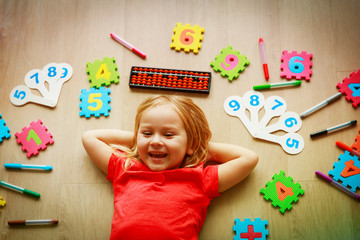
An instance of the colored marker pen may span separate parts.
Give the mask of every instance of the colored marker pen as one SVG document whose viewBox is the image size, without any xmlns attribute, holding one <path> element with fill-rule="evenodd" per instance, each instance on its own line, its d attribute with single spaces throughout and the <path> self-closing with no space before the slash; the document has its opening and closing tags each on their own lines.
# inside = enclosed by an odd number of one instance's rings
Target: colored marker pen
<svg viewBox="0 0 360 240">
<path fill-rule="evenodd" d="M 253 86 L 253 89 L 256 90 L 261 90 L 273 88 L 280 87 L 293 86 L 297 86 L 301 85 L 302 81 L 300 80 L 296 80 L 294 81 L 281 82 L 277 83 L 267 84 Z"/>
<path fill-rule="evenodd" d="M 360 195 L 357 194 L 351 191 L 347 188 L 343 186 L 339 183 L 335 181 L 330 177 L 326 175 L 319 171 L 315 171 L 315 173 L 318 177 L 327 182 L 340 189 L 349 195 L 353 197 L 358 200 L 360 200 Z"/>
<path fill-rule="evenodd" d="M 260 52 L 261 52 L 263 67 L 265 78 L 267 81 L 269 78 L 269 74 L 267 62 L 265 54 L 263 38 L 259 38 Z"/>
<path fill-rule="evenodd" d="M 25 164 L 9 163 L 5 163 L 4 166 L 5 168 L 10 169 L 28 169 L 41 170 L 45 170 L 49 171 L 53 170 L 53 168 L 52 166 L 44 165 L 39 165 Z"/>
<path fill-rule="evenodd" d="M 348 127 L 355 125 L 356 125 L 357 121 L 358 120 L 353 120 L 342 124 L 340 124 L 336 126 L 325 129 L 314 133 L 311 133 L 310 136 L 312 138 L 320 136 L 326 134 Z"/>
<path fill-rule="evenodd" d="M 38 198 L 40 198 L 40 194 L 29 190 L 27 189 L 22 188 L 5 182 L 0 180 L 0 186 L 2 186 L 12 190 L 17 191 L 21 193 L 25 194 Z"/>
<path fill-rule="evenodd" d="M 146 58 L 146 54 L 142 52 L 138 49 L 120 37 L 113 33 L 110 33 L 110 36 L 115 40 L 133 52 L 144 59 Z"/>
</svg>

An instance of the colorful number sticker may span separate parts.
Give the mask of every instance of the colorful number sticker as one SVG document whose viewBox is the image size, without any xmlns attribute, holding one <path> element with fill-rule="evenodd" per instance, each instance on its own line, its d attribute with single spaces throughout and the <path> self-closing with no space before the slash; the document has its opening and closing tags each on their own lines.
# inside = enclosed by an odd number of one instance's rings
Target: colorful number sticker
<svg viewBox="0 0 360 240">
<path fill-rule="evenodd" d="M 360 70 L 356 71 L 358 72 L 352 72 L 349 77 L 344 78 L 342 82 L 337 84 L 336 86 L 341 93 L 346 95 L 346 100 L 350 102 L 352 102 L 353 107 L 356 108 L 359 104 L 360 106 Z"/>
<path fill-rule="evenodd" d="M 245 66 L 249 65 L 250 62 L 245 55 L 240 55 L 239 51 L 235 50 L 234 51 L 230 45 L 228 47 L 221 50 L 221 54 L 217 55 L 215 58 L 215 60 L 210 63 L 211 67 L 216 71 L 220 72 L 221 76 L 225 77 L 226 76 L 230 82 L 235 78 L 239 76 L 240 72 L 244 71 L 245 67 Z"/>
<path fill-rule="evenodd" d="M 311 71 L 312 63 L 312 54 L 308 54 L 304 51 L 303 50 L 300 54 L 295 51 L 294 51 L 290 53 L 287 51 L 283 51 L 283 54 L 281 58 L 282 63 L 280 69 L 281 67 L 282 72 L 280 74 L 281 77 L 285 77 L 286 79 L 290 79 L 295 78 L 299 80 L 303 78 L 307 81 L 310 81 L 310 78 L 312 74 L 312 69 Z"/>
<path fill-rule="evenodd" d="M 80 98 L 81 102 L 79 106 L 81 110 L 80 109 L 79 115 L 81 116 L 85 116 L 86 118 L 90 118 L 91 116 L 100 117 L 100 115 L 109 116 L 109 111 L 111 110 L 111 106 L 110 105 L 111 99 L 109 95 L 111 91 L 107 88 L 101 87 L 99 89 L 91 88 L 90 90 L 82 89 L 81 91 Z"/>
<path fill-rule="evenodd" d="M 115 84 L 119 83 L 119 79 L 120 77 L 118 72 L 117 71 L 117 66 L 115 63 L 115 58 L 108 58 L 106 57 L 102 60 L 96 60 L 93 63 L 89 62 L 85 65 L 87 66 L 86 70 L 88 74 L 88 78 L 91 83 L 90 84 L 90 88 L 99 88 L 104 85 L 107 86 L 111 85 L 111 83 L 115 83 Z"/>
<path fill-rule="evenodd" d="M 31 122 L 29 127 L 23 127 L 22 132 L 18 132 L 15 134 L 17 143 L 22 145 L 22 150 L 27 152 L 26 154 L 29 158 L 38 154 L 39 150 L 43 150 L 46 149 L 48 144 L 50 144 L 54 143 L 53 137 L 51 133 L 47 132 L 47 130 L 46 126 L 42 125 L 43 124 L 41 120 L 36 121 L 38 122 Z"/>
<path fill-rule="evenodd" d="M 181 23 L 177 23 L 177 25 L 174 29 L 174 34 L 172 37 L 172 43 L 170 44 L 170 48 L 179 51 L 183 50 L 188 53 L 188 52 L 193 51 L 196 55 L 201 47 L 201 42 L 203 39 L 204 28 L 202 28 L 197 25 L 192 26 L 189 24 L 182 25 Z"/>
</svg>

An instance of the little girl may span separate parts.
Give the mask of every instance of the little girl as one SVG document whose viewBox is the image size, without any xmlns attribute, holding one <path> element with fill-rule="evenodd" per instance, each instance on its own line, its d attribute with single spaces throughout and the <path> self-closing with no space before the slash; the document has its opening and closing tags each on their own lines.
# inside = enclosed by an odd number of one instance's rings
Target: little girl
<svg viewBox="0 0 360 240">
<path fill-rule="evenodd" d="M 179 96 L 157 96 L 145 100 L 139 107 L 136 115 L 134 132 L 110 129 L 92 130 L 85 132 L 82 137 L 83 145 L 89 156 L 113 184 L 114 194 L 114 213 L 112 223 L 110 239 L 142 239 L 165 240 L 177 239 L 190 240 L 197 239 L 205 219 L 210 200 L 238 183 L 248 176 L 257 163 L 258 157 L 254 152 L 239 146 L 210 142 L 211 132 L 203 111 L 188 98 Z M 204 163 L 209 160 L 220 163 L 204 166 Z"/>
</svg>

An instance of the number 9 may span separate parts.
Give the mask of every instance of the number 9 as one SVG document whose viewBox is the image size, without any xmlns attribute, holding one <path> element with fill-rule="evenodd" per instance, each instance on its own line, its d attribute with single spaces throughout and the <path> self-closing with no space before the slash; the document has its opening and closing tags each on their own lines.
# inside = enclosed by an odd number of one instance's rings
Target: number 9
<svg viewBox="0 0 360 240">
<path fill-rule="evenodd" d="M 233 111 L 238 111 L 240 109 L 240 105 L 238 101 L 234 100 L 233 100 L 229 102 L 229 106 L 231 107 Z"/>
<path fill-rule="evenodd" d="M 230 54 L 226 56 L 225 59 L 224 58 L 226 64 L 230 66 L 226 66 L 224 63 L 221 63 L 221 67 L 225 70 L 228 70 L 229 71 L 235 68 L 238 64 L 239 60 L 237 56 L 233 54 Z"/>
</svg>

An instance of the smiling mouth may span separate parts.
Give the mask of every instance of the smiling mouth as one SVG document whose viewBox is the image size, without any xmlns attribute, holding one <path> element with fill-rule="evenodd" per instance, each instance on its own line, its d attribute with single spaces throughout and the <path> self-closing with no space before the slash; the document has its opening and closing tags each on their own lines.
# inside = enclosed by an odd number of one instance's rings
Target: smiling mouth
<svg viewBox="0 0 360 240">
<path fill-rule="evenodd" d="M 150 152 L 149 155 L 150 157 L 155 158 L 163 158 L 167 156 L 168 154 L 167 153 L 155 152 Z"/>
</svg>

